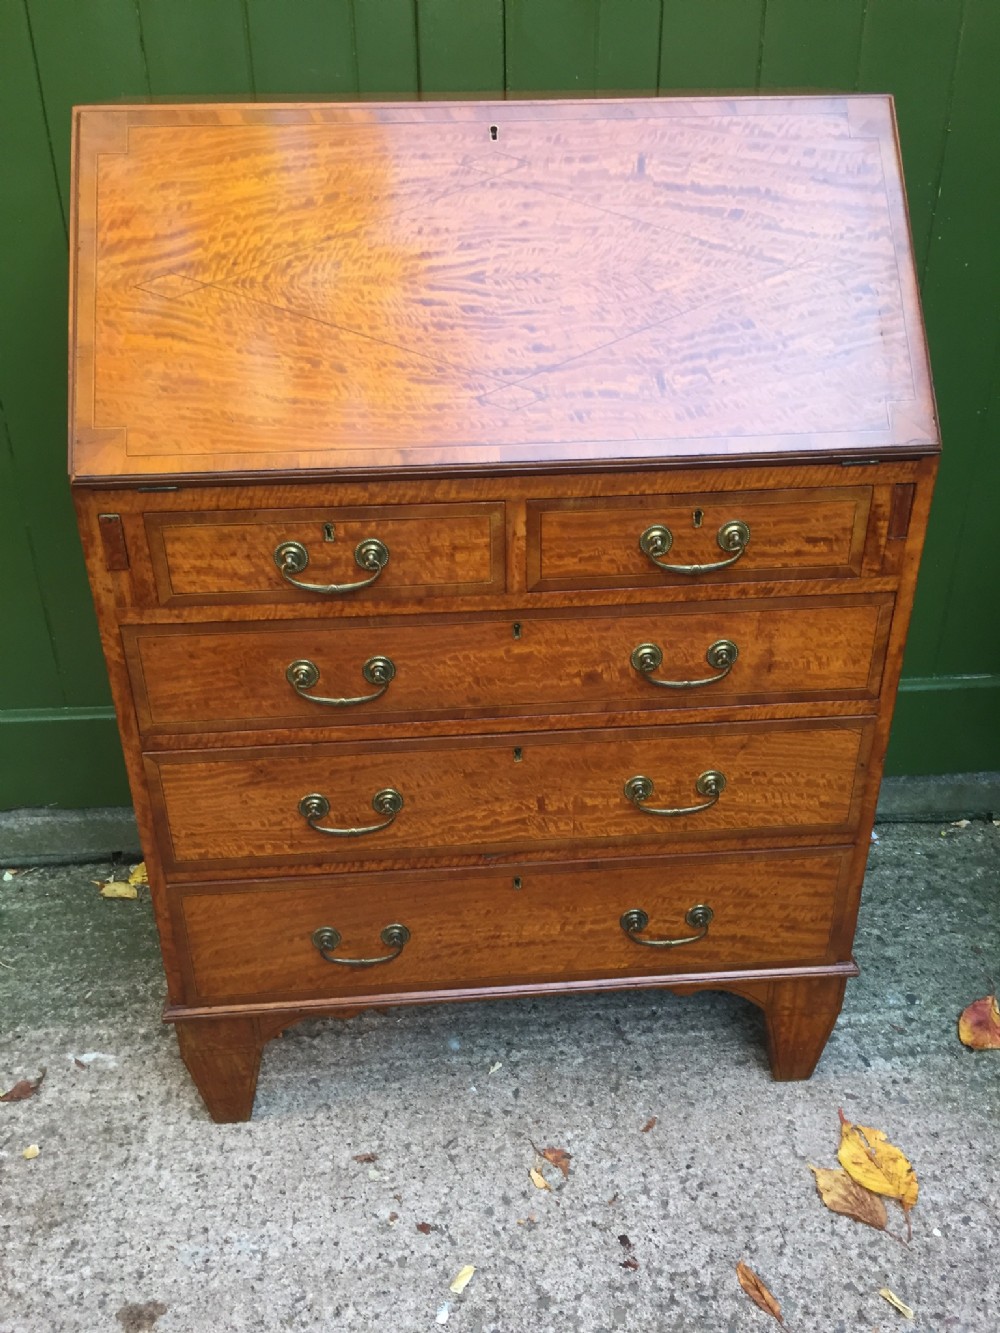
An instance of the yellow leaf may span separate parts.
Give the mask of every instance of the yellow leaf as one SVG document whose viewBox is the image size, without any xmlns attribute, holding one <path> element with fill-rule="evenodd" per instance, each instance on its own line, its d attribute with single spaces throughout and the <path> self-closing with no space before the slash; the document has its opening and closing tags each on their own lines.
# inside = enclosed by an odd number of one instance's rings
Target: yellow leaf
<svg viewBox="0 0 1000 1333">
<path fill-rule="evenodd" d="M 127 881 L 129 885 L 136 886 L 142 884 L 148 884 L 148 875 L 145 862 L 143 861 L 132 867 Z"/>
<path fill-rule="evenodd" d="M 39 1146 L 34 1144 L 24 1148 L 22 1155 L 26 1160 L 36 1159 L 40 1152 Z"/>
<path fill-rule="evenodd" d="M 138 899 L 138 890 L 134 884 L 116 881 L 101 882 L 95 881 L 100 887 L 101 896 L 107 899 Z"/>
<path fill-rule="evenodd" d="M 883 1231 L 888 1223 L 885 1206 L 880 1197 L 856 1182 L 843 1170 L 810 1167 L 815 1176 L 818 1193 L 828 1209 Z"/>
<path fill-rule="evenodd" d="M 884 1299 L 906 1318 L 911 1319 L 915 1318 L 915 1313 L 913 1309 L 907 1305 L 888 1288 L 881 1288 L 878 1294 Z"/>
<path fill-rule="evenodd" d="M 549 1183 L 539 1170 L 533 1167 L 529 1171 L 530 1178 L 536 1187 L 541 1190 L 552 1190 Z"/>
<path fill-rule="evenodd" d="M 772 1294 L 756 1273 L 741 1260 L 736 1267 L 738 1280 L 743 1290 L 760 1309 L 769 1314 L 780 1324 L 784 1327 L 784 1322 L 779 1304 Z"/>
<path fill-rule="evenodd" d="M 887 1140 L 887 1136 L 879 1129 L 850 1123 L 841 1111 L 841 1140 L 837 1158 L 850 1176 L 861 1185 L 875 1193 L 899 1200 L 904 1210 L 908 1211 L 916 1205 L 918 1194 L 918 1181 L 912 1166 L 902 1152 Z"/>
<path fill-rule="evenodd" d="M 467 1286 L 476 1271 L 474 1265 L 465 1265 L 459 1272 L 450 1285 L 449 1291 L 457 1295 L 461 1294 Z"/>
<path fill-rule="evenodd" d="M 964 1010 L 959 1019 L 958 1028 L 960 1040 L 966 1045 L 976 1050 L 1000 1049 L 1000 1012 L 996 995 L 989 995 L 972 1003 Z"/>
</svg>

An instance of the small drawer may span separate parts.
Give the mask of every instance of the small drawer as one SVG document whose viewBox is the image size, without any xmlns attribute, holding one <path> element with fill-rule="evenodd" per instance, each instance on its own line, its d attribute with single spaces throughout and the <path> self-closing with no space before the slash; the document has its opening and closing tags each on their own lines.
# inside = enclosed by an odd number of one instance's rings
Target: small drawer
<svg viewBox="0 0 1000 1333">
<path fill-rule="evenodd" d="M 499 593 L 505 589 L 503 503 L 442 504 L 182 512 L 147 512 L 144 523 L 158 600 L 164 606 L 220 604 L 235 605 L 295 602 L 313 606 L 349 600 L 366 605 L 416 597 Z"/>
<path fill-rule="evenodd" d="M 520 620 L 366 621 L 363 625 L 310 621 L 254 626 L 128 626 L 121 629 L 143 734 L 276 726 L 325 726 L 522 712 L 647 710 L 815 699 L 876 699 L 892 610 L 892 597 L 880 594 L 862 598 L 816 598 L 801 602 L 731 602 L 656 610 L 628 607 L 611 614 L 526 614 Z"/>
<path fill-rule="evenodd" d="M 731 583 L 764 580 L 859 577 L 864 552 L 872 497 L 871 486 L 651 496 L 529 500 L 527 516 L 528 587 L 534 591 Z"/>
<path fill-rule="evenodd" d="M 838 847 L 806 851 L 653 858 L 634 864 L 523 866 L 469 873 L 416 871 L 271 882 L 185 886 L 172 897 L 181 939 L 186 941 L 188 1003 L 277 1001 L 427 992 L 443 994 L 468 987 L 504 987 L 769 967 L 808 966 L 833 961 L 832 941 L 851 853 Z"/>
<path fill-rule="evenodd" d="M 417 857 L 434 860 L 536 851 L 565 853 L 576 848 L 633 845 L 644 851 L 733 835 L 848 834 L 854 825 L 873 723 L 854 719 L 843 722 L 779 722 L 467 737 L 446 739 L 163 752 L 144 756 L 167 872 L 337 862 L 398 864 Z"/>
</svg>

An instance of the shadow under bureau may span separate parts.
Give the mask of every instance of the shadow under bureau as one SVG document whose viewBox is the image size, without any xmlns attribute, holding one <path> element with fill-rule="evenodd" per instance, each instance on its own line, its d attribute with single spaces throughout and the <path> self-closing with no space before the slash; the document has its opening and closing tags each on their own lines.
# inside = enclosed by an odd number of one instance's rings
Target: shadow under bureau
<svg viewBox="0 0 1000 1333">
<path fill-rule="evenodd" d="M 889 98 L 859 97 L 78 108 L 75 114 L 71 462 L 74 495 L 147 863 L 179 1049 L 215 1120 L 249 1117 L 263 1044 L 292 1022 L 371 1006 L 617 988 L 730 989 L 762 1008 L 775 1078 L 809 1077 L 842 1006 L 874 810 L 937 461 L 938 440 Z"/>
</svg>

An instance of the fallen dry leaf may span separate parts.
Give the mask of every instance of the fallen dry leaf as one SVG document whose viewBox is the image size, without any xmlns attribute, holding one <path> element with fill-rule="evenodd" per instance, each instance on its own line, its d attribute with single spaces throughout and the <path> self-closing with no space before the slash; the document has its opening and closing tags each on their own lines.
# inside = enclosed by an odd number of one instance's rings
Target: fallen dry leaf
<svg viewBox="0 0 1000 1333">
<path fill-rule="evenodd" d="M 631 1271 L 636 1271 L 639 1267 L 639 1261 L 632 1256 L 630 1256 L 620 1262 L 620 1266 L 624 1269 Z"/>
<path fill-rule="evenodd" d="M 624 1249 L 629 1250 L 633 1248 L 631 1241 L 627 1234 L 619 1234 L 618 1239 L 619 1243 Z"/>
<path fill-rule="evenodd" d="M 144 861 L 131 867 L 128 879 L 128 884 L 134 886 L 145 884 L 149 883 L 147 869 Z"/>
<path fill-rule="evenodd" d="M 554 1147 L 547 1147 L 540 1151 L 539 1155 L 562 1173 L 563 1177 L 568 1179 L 572 1155 L 560 1148 Z"/>
<path fill-rule="evenodd" d="M 434 1225 L 424 1221 L 416 1224 L 416 1229 L 424 1235 L 428 1235 L 437 1228 Z"/>
<path fill-rule="evenodd" d="M 30 1160 L 37 1158 L 40 1152 L 38 1145 L 33 1144 L 25 1148 L 22 1153 L 23 1158 Z"/>
<path fill-rule="evenodd" d="M 837 1156 L 841 1164 L 852 1178 L 872 1192 L 897 1199 L 907 1213 L 916 1205 L 919 1187 L 915 1172 L 904 1154 L 890 1142 L 881 1130 L 849 1122 L 840 1109 L 841 1140 Z"/>
<path fill-rule="evenodd" d="M 658 1122 L 658 1117 L 652 1116 L 643 1127 L 641 1131 L 643 1133 L 648 1133 L 655 1127 Z"/>
<path fill-rule="evenodd" d="M 373 1163 L 378 1160 L 378 1155 L 374 1153 L 368 1152 L 355 1155 L 352 1160 L 362 1164 L 368 1164 Z"/>
<path fill-rule="evenodd" d="M 916 1316 L 914 1310 L 906 1304 L 888 1288 L 883 1288 L 879 1290 L 879 1295 L 891 1305 L 907 1319 L 912 1319 Z"/>
<path fill-rule="evenodd" d="M 33 1096 L 37 1091 L 43 1082 L 46 1071 L 43 1067 L 37 1079 L 32 1080 L 28 1079 L 19 1080 L 7 1093 L 0 1096 L 0 1102 L 13 1102 L 25 1100 Z"/>
<path fill-rule="evenodd" d="M 474 1265 L 464 1265 L 450 1285 L 449 1290 L 456 1295 L 460 1295 L 468 1285 L 476 1271 Z"/>
<path fill-rule="evenodd" d="M 964 818 L 959 820 L 952 822 L 951 827 L 962 829 L 969 827 L 971 823 L 970 819 Z"/>
<path fill-rule="evenodd" d="M 860 1223 L 866 1224 L 883 1231 L 887 1225 L 887 1212 L 881 1198 L 851 1178 L 845 1170 L 811 1167 L 815 1176 L 818 1193 L 826 1207 L 832 1211 L 850 1217 Z"/>
<path fill-rule="evenodd" d="M 107 899 L 122 899 L 133 900 L 138 898 L 138 889 L 134 884 L 113 880 L 108 881 L 93 881 L 99 888 L 101 896 Z"/>
<path fill-rule="evenodd" d="M 390 1225 L 394 1225 L 398 1222 L 399 1218 L 399 1214 L 394 1211 L 390 1211 L 387 1219 Z"/>
<path fill-rule="evenodd" d="M 958 1022 L 958 1029 L 960 1040 L 969 1047 L 975 1050 L 1000 1049 L 1000 1012 L 996 995 L 989 995 L 970 1004 L 962 1013 Z"/>
<path fill-rule="evenodd" d="M 533 1183 L 538 1189 L 551 1191 L 551 1187 L 549 1183 L 539 1170 L 533 1167 L 529 1171 L 529 1175 Z"/>
<path fill-rule="evenodd" d="M 75 1067 L 81 1070 L 87 1070 L 88 1066 L 85 1062 L 79 1059 L 79 1057 L 74 1056 L 73 1058 Z"/>
<path fill-rule="evenodd" d="M 126 1305 L 116 1312 L 116 1318 L 121 1324 L 126 1333 L 145 1333 L 152 1328 L 160 1317 L 167 1312 L 168 1308 L 163 1302 L 151 1301 L 141 1304 L 132 1304 Z"/>
<path fill-rule="evenodd" d="M 736 1267 L 737 1276 L 741 1287 L 754 1303 L 763 1311 L 771 1315 L 780 1325 L 785 1326 L 780 1306 L 772 1294 L 756 1273 L 741 1260 Z"/>
</svg>

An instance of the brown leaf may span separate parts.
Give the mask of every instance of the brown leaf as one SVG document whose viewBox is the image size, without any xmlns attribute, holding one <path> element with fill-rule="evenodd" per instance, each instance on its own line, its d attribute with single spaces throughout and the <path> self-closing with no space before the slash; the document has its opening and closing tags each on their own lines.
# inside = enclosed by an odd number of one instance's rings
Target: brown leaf
<svg viewBox="0 0 1000 1333">
<path fill-rule="evenodd" d="M 547 1147 L 539 1151 L 539 1155 L 555 1167 L 560 1170 L 564 1177 L 568 1179 L 572 1155 L 560 1148 L 554 1147 Z"/>
<path fill-rule="evenodd" d="M 425 1221 L 416 1224 L 416 1228 L 422 1235 L 428 1235 L 437 1228 L 432 1224 Z"/>
<path fill-rule="evenodd" d="M 887 1224 L 887 1213 L 882 1199 L 851 1178 L 845 1170 L 809 1167 L 814 1172 L 818 1192 L 825 1206 L 832 1211 L 850 1217 L 854 1220 L 883 1231 Z"/>
<path fill-rule="evenodd" d="M 619 1199 L 619 1194 L 616 1192 L 607 1202 L 608 1207 L 612 1207 L 616 1205 Z"/>
<path fill-rule="evenodd" d="M 630 1255 L 629 1257 L 622 1261 L 620 1265 L 622 1268 L 631 1271 L 637 1271 L 639 1267 L 639 1261 Z"/>
<path fill-rule="evenodd" d="M 643 1133 L 648 1133 L 655 1127 L 658 1121 L 658 1117 L 652 1116 L 643 1127 L 641 1131 Z"/>
<path fill-rule="evenodd" d="M 368 1164 L 373 1163 L 378 1160 L 378 1155 L 374 1153 L 369 1152 L 355 1155 L 352 1160 L 362 1164 Z"/>
<path fill-rule="evenodd" d="M 778 1323 L 784 1327 L 784 1320 L 782 1316 L 780 1306 L 772 1294 L 756 1273 L 741 1260 L 736 1267 L 736 1271 L 739 1283 L 743 1290 L 760 1309 L 774 1318 Z"/>
<path fill-rule="evenodd" d="M 394 1211 L 390 1211 L 387 1219 L 390 1224 L 395 1224 L 399 1219 L 399 1214 Z"/>
<path fill-rule="evenodd" d="M 44 1079 L 46 1071 L 43 1067 L 37 1079 L 33 1080 L 25 1079 L 20 1080 L 6 1093 L 0 1096 L 0 1102 L 13 1102 L 25 1100 L 36 1094 Z"/>
<path fill-rule="evenodd" d="M 622 1234 L 618 1236 L 619 1244 L 625 1249 L 629 1251 L 632 1247 L 632 1243 L 627 1234 Z"/>
<path fill-rule="evenodd" d="M 889 1142 L 886 1135 L 876 1128 L 851 1123 L 840 1109 L 841 1141 L 837 1156 L 841 1164 L 852 1178 L 872 1192 L 897 1199 L 906 1213 L 916 1205 L 919 1187 L 916 1175 L 909 1161 L 899 1149 Z"/>
<path fill-rule="evenodd" d="M 989 995 L 970 1004 L 962 1013 L 958 1022 L 958 1029 L 960 1040 L 969 1047 L 975 1050 L 1000 1049 L 1000 1012 L 996 995 Z"/>
<path fill-rule="evenodd" d="M 75 1067 L 81 1070 L 87 1070 L 88 1066 L 81 1060 L 77 1057 L 74 1057 L 74 1063 Z"/>
</svg>

